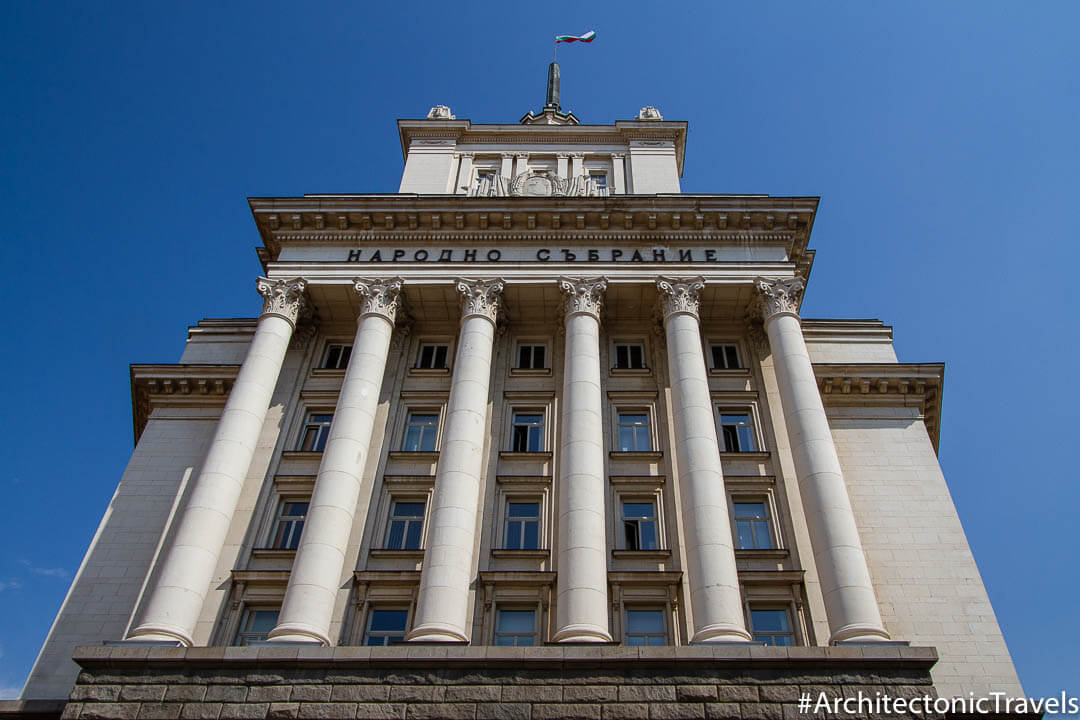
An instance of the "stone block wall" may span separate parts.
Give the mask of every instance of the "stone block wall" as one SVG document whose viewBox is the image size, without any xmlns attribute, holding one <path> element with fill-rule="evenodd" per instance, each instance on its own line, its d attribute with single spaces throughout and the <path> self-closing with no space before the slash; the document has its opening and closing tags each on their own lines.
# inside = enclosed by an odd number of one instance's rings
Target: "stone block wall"
<svg viewBox="0 0 1080 720">
<path fill-rule="evenodd" d="M 301 648 L 293 647 L 231 648 L 81 647 L 74 658 L 83 668 L 62 717 L 72 720 L 128 720 L 220 718 L 286 719 L 337 718 L 356 720 L 594 720 L 719 719 L 806 720 L 823 716 L 798 712 L 799 695 L 846 697 L 859 693 L 911 697 L 934 694 L 929 672 L 937 657 L 933 648 L 883 647 L 778 648 L 730 645 L 681 647 L 556 646 L 537 648 L 403 646 L 384 648 Z"/>
</svg>

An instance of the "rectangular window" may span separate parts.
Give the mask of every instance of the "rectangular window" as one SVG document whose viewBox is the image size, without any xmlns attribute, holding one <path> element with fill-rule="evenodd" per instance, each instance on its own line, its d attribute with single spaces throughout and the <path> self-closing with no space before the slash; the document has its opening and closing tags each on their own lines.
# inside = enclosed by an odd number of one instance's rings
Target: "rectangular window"
<svg viewBox="0 0 1080 720">
<path fill-rule="evenodd" d="M 724 452 L 753 452 L 757 451 L 751 415 L 747 413 L 721 411 L 721 433 Z"/>
<path fill-rule="evenodd" d="M 643 344 L 638 343 L 617 343 L 615 346 L 615 363 L 614 367 L 617 369 L 645 369 L 644 352 Z"/>
<path fill-rule="evenodd" d="M 366 646 L 381 646 L 396 645 L 404 642 L 408 617 L 408 609 L 373 609 L 369 612 L 367 628 L 362 643 Z"/>
<path fill-rule="evenodd" d="M 546 346 L 542 345 L 523 344 L 518 346 L 518 350 L 517 367 L 521 369 L 542 369 L 546 368 Z"/>
<path fill-rule="evenodd" d="M 421 344 L 416 368 L 422 369 L 447 369 L 448 346 L 445 344 Z"/>
<path fill-rule="evenodd" d="M 346 369 L 352 350 L 352 345 L 346 344 L 328 344 L 325 351 L 321 367 L 327 369 Z"/>
<path fill-rule="evenodd" d="M 511 448 L 513 452 L 543 452 L 543 443 L 544 417 L 542 413 L 536 412 L 514 412 L 513 419 Z"/>
<path fill-rule="evenodd" d="M 660 609 L 626 609 L 624 644 L 630 646 L 662 646 L 667 644 L 664 616 L 664 611 Z"/>
<path fill-rule="evenodd" d="M 738 545 L 739 549 L 773 549 L 773 545 L 765 502 L 741 502 L 737 501 L 733 503 Z"/>
<path fill-rule="evenodd" d="M 625 550 L 658 550 L 658 539 L 655 504 L 651 501 L 623 501 L 623 511 L 622 515 L 624 531 Z"/>
<path fill-rule="evenodd" d="M 266 641 L 269 633 L 277 624 L 279 612 L 278 608 L 256 608 L 252 607 L 245 610 L 234 641 L 234 645 L 245 646 Z"/>
<path fill-rule="evenodd" d="M 392 504 L 390 520 L 387 529 L 385 549 L 396 550 L 417 550 L 421 548 L 421 542 L 425 510 L 425 501 L 402 501 L 394 500 Z"/>
<path fill-rule="evenodd" d="M 535 610 L 501 610 L 497 610 L 494 646 L 532 646 L 536 645 Z"/>
<path fill-rule="evenodd" d="M 787 610 L 781 609 L 751 609 L 751 630 L 754 641 L 767 645 L 778 646 L 792 646 L 794 642 L 794 635 Z"/>
<path fill-rule="evenodd" d="M 589 179 L 597 189 L 607 189 L 607 173 L 603 172 L 592 172 Z"/>
<path fill-rule="evenodd" d="M 619 411 L 618 416 L 618 426 L 617 431 L 619 452 L 644 452 L 651 451 L 651 442 L 648 412 L 642 411 Z"/>
<path fill-rule="evenodd" d="M 540 506 L 539 501 L 529 501 L 523 502 L 509 501 L 506 505 L 505 534 L 505 549 L 522 550 L 534 550 L 539 548 Z"/>
<path fill-rule="evenodd" d="M 428 412 L 409 412 L 406 422 L 402 451 L 409 452 L 433 452 L 436 447 L 439 417 L 438 413 Z"/>
<path fill-rule="evenodd" d="M 717 369 L 737 369 L 742 367 L 740 362 L 738 350 L 737 346 L 733 344 L 714 344 L 710 345 L 713 367 Z"/>
<path fill-rule="evenodd" d="M 298 450 L 310 452 L 322 452 L 325 448 L 333 416 L 332 414 L 310 413 L 307 419 Z"/>
<path fill-rule="evenodd" d="M 309 504 L 308 502 L 299 502 L 283 501 L 279 512 L 273 545 L 273 549 L 295 550 L 298 546 Z"/>
</svg>

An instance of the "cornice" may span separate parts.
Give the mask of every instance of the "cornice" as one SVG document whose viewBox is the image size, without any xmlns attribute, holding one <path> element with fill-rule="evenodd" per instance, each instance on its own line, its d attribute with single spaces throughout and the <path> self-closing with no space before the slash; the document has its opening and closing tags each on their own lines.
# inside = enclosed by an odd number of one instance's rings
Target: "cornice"
<svg viewBox="0 0 1080 720">
<path fill-rule="evenodd" d="M 198 406 L 223 405 L 231 389 L 240 365 L 132 364 L 130 368 L 134 438 L 136 446 L 155 406 L 180 404 Z"/>
<path fill-rule="evenodd" d="M 827 406 L 864 406 L 873 407 L 890 406 L 917 407 L 923 416 L 935 453 L 939 452 L 939 441 L 944 372 L 944 363 L 914 364 L 886 363 L 880 364 L 866 363 L 850 364 L 828 363 L 815 363 L 813 367 L 823 402 Z"/>
</svg>

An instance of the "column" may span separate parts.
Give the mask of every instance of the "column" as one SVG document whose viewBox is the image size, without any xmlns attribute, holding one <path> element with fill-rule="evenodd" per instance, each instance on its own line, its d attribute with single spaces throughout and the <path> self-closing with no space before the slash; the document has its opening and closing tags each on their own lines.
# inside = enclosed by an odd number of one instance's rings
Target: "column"
<svg viewBox="0 0 1080 720">
<path fill-rule="evenodd" d="M 514 154 L 505 152 L 501 154 L 501 165 L 500 174 L 509 185 L 513 178 L 513 162 Z"/>
<path fill-rule="evenodd" d="M 584 153 L 574 153 L 569 157 L 571 158 L 570 171 L 570 176 L 572 179 L 584 175 Z"/>
<path fill-rule="evenodd" d="M 626 186 L 625 175 L 624 154 L 612 154 L 611 158 L 612 160 L 613 174 L 612 181 L 613 187 L 608 191 L 612 194 L 626 194 L 628 190 Z"/>
<path fill-rule="evenodd" d="M 271 641 L 332 644 L 329 628 L 338 591 L 341 586 L 347 546 L 363 484 L 363 473 L 368 456 L 402 283 L 400 278 L 378 281 L 357 278 L 353 288 L 362 298 L 353 347 L 314 487 L 304 528 L 294 561 L 277 625 L 268 636 Z"/>
<path fill-rule="evenodd" d="M 664 317 L 674 426 L 675 452 L 685 538 L 687 579 L 694 627 L 691 642 L 748 642 L 752 637 L 746 630 L 718 442 L 715 413 L 711 399 L 699 325 L 700 292 L 704 287 L 703 277 L 690 278 L 660 278 L 657 283 Z"/>
<path fill-rule="evenodd" d="M 462 280 L 457 281 L 457 291 L 463 295 L 463 312 L 434 490 L 413 629 L 407 640 L 430 642 L 468 642 L 467 624 L 473 560 L 476 553 L 475 528 L 480 496 L 480 480 L 485 457 L 484 449 L 487 432 L 488 395 L 496 317 L 504 284 L 501 280 Z"/>
<path fill-rule="evenodd" d="M 830 642 L 868 642 L 888 640 L 889 636 L 883 625 L 840 465 L 797 313 L 804 286 L 800 278 L 786 280 L 759 278 L 754 282 L 762 301 L 765 326 L 769 341 L 797 478 L 831 631 Z"/>
<path fill-rule="evenodd" d="M 515 167 L 514 176 L 520 175 L 528 172 L 529 168 L 528 164 L 529 154 L 527 153 L 517 153 L 515 156 Z"/>
<path fill-rule="evenodd" d="M 474 153 L 460 153 L 460 161 L 457 176 L 457 183 L 452 194 L 461 194 L 472 195 L 472 169 Z"/>
<path fill-rule="evenodd" d="M 566 179 L 570 178 L 568 167 L 568 154 L 564 153 L 560 153 L 556 155 L 557 165 L 556 172 L 559 178 Z"/>
<path fill-rule="evenodd" d="M 303 301 L 306 283 L 303 279 L 279 280 L 258 278 L 257 289 L 264 299 L 263 310 L 247 353 L 227 400 L 208 451 L 143 611 L 140 624 L 129 633 L 127 640 L 157 642 L 178 642 L 185 646 L 193 645 L 192 633 L 202 609 L 256 446 Z"/>
<path fill-rule="evenodd" d="M 558 509 L 559 534 L 556 630 L 552 639 L 558 642 L 608 642 L 612 640 L 608 624 L 607 557 L 605 510 L 606 482 L 605 476 L 599 338 L 599 314 L 607 284 L 604 278 L 559 278 L 559 288 L 565 295 L 565 358 L 559 438 Z"/>
</svg>

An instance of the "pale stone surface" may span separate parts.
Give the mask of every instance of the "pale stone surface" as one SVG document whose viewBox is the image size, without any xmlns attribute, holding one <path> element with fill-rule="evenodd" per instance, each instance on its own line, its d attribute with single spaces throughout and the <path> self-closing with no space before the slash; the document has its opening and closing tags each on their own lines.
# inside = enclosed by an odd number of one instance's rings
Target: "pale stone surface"
<svg viewBox="0 0 1080 720">
<path fill-rule="evenodd" d="M 409 147 L 405 167 L 399 189 L 399 193 L 444 194 L 448 192 L 447 186 L 454 158 L 454 142 L 450 140 L 431 140 L 429 145 L 419 141 Z"/>
</svg>

